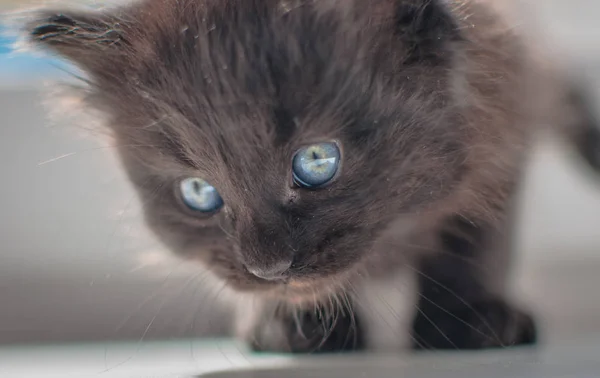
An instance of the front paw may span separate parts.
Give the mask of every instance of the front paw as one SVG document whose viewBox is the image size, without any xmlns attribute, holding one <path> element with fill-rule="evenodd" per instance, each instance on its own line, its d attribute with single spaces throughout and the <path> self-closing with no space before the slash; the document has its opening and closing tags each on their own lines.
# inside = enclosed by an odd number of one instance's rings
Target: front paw
<svg viewBox="0 0 600 378">
<path fill-rule="evenodd" d="M 250 345 L 254 351 L 282 353 L 331 353 L 360 350 L 364 348 L 364 341 L 358 320 L 354 315 L 340 313 L 327 316 L 319 312 L 301 311 L 295 313 L 288 311 L 282 311 L 271 317 L 266 316 L 255 328 L 251 338 Z"/>
<path fill-rule="evenodd" d="M 534 320 L 530 315 L 498 299 L 489 299 L 469 304 L 456 304 L 450 308 L 441 305 L 435 306 L 430 303 L 424 307 L 414 322 L 413 329 L 416 349 L 463 349 L 467 350 L 510 347 L 534 344 L 538 338 Z"/>
</svg>

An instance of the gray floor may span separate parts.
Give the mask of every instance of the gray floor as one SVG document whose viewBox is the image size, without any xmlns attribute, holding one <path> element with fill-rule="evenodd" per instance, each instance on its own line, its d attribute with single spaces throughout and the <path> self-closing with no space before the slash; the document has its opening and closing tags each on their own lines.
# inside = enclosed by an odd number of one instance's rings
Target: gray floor
<svg viewBox="0 0 600 378">
<path fill-rule="evenodd" d="M 139 205 L 108 148 L 99 148 L 80 127 L 48 123 L 39 104 L 39 90 L 31 85 L 12 81 L 0 89 L 0 178 L 0 239 L 3 245 L 0 254 L 0 343 L 95 340 L 187 337 L 206 334 L 214 326 L 224 324 L 206 320 L 214 305 L 214 296 L 201 290 L 189 280 L 193 267 L 183 266 L 171 258 L 149 235 L 140 221 Z M 551 341 L 592 333 L 600 333 L 600 295 L 596 294 L 600 281 L 600 231 L 600 180 L 590 177 L 563 147 L 551 140 L 542 143 L 531 170 L 522 217 L 520 245 L 522 261 L 516 280 L 516 291 L 542 314 Z M 544 25 L 575 61 L 590 74 L 592 86 L 600 88 L 600 42 L 600 29 L 595 24 L 596 14 L 588 5 L 597 3 L 583 0 L 572 2 L 546 1 L 540 10 Z"/>
</svg>

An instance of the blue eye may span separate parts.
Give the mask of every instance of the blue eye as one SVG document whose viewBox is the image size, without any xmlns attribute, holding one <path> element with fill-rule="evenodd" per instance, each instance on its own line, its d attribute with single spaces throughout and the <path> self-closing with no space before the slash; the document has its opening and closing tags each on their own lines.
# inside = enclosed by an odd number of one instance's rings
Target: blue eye
<svg viewBox="0 0 600 378">
<path fill-rule="evenodd" d="M 180 186 L 181 197 L 186 206 L 187 206 L 192 210 L 207 213 L 211 213 L 220 209 L 224 204 L 222 199 L 217 190 L 211 185 L 204 180 L 199 178 L 188 178 L 181 181 Z"/>
<path fill-rule="evenodd" d="M 338 169 L 340 160 L 340 153 L 339 149 L 335 143 L 318 143 L 303 148 L 297 152 L 293 159 L 292 165 L 293 177 L 294 183 L 300 187 L 313 188 L 323 186 L 333 179 Z"/>
</svg>

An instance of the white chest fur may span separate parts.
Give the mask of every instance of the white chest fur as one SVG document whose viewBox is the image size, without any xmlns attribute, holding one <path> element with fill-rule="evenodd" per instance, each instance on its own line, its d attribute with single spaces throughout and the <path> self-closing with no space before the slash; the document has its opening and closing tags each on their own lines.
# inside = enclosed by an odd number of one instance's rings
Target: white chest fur
<svg viewBox="0 0 600 378">
<path fill-rule="evenodd" d="M 417 310 L 418 289 L 416 273 L 408 269 L 404 269 L 385 279 L 377 280 L 374 276 L 360 285 L 357 291 L 356 311 L 364 328 L 368 349 L 380 351 L 384 350 L 396 350 L 411 347 L 411 324 Z"/>
</svg>

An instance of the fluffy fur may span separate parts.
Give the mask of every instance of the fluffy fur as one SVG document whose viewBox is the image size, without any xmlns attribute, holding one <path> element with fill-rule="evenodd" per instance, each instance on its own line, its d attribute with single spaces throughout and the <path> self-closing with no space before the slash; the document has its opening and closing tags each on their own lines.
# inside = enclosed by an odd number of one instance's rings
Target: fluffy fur
<svg viewBox="0 0 600 378">
<path fill-rule="evenodd" d="M 543 66 L 534 60 L 526 44 L 486 1 L 464 0 L 145 0 L 128 6 L 93 12 L 67 10 L 39 12 L 27 26 L 29 40 L 74 62 L 88 74 L 87 100 L 90 106 L 106 113 L 124 165 L 144 202 L 148 224 L 177 255 L 203 264 L 233 289 L 253 298 L 254 315 L 242 314 L 249 323 L 238 329 L 257 349 L 300 352 L 345 350 L 376 346 L 360 306 L 372 307 L 373 293 L 363 288 L 409 272 L 419 278 L 418 290 L 397 294 L 418 302 L 404 305 L 414 345 L 423 348 L 481 348 L 534 342 L 536 332 L 530 317 L 506 301 L 503 290 L 511 249 L 495 242 L 505 238 L 511 205 L 531 139 L 538 126 L 556 117 L 566 102 Z M 320 191 L 296 188 L 291 181 L 291 157 L 302 145 L 335 139 L 342 148 L 341 172 L 333 183 Z M 184 208 L 175 188 L 183 177 L 204 177 L 218 189 L 226 204 L 222 211 L 208 218 Z M 250 274 L 248 266 L 267 269 L 281 263 L 292 264 L 285 281 L 266 281 Z"/>
</svg>

